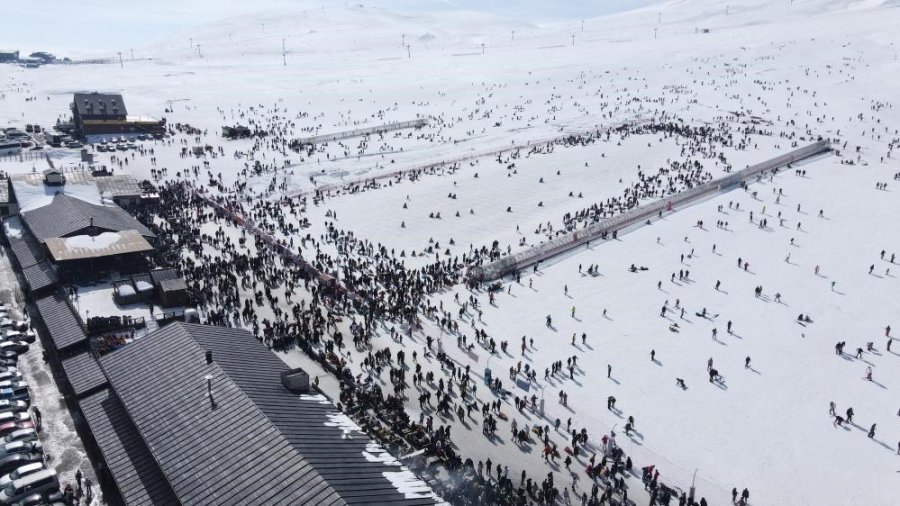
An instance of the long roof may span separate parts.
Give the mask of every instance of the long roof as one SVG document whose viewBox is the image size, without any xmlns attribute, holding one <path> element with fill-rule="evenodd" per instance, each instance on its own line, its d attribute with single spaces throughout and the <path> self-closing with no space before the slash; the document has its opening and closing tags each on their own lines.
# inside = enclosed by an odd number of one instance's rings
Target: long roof
<svg viewBox="0 0 900 506">
<path fill-rule="evenodd" d="M 367 459 L 363 452 L 372 453 L 372 442 L 366 434 L 358 431 L 349 440 L 343 437 L 344 428 L 334 420 L 344 416 L 329 402 L 320 396 L 299 396 L 286 389 L 281 382 L 281 373 L 291 369 L 246 330 L 223 327 L 182 324 L 200 347 L 213 353 L 213 359 L 253 401 L 301 454 L 318 469 L 321 474 L 341 495 L 348 504 L 419 505 L 438 503 L 428 492 L 417 494 L 402 494 L 383 474 L 404 471 L 399 464 L 388 465 L 377 459 Z M 427 488 L 422 482 L 420 487 Z"/>
<path fill-rule="evenodd" d="M 87 336 L 62 293 L 57 292 L 51 295 L 36 300 L 35 304 L 42 320 L 47 328 L 54 345 L 58 351 L 87 341 Z"/>
<path fill-rule="evenodd" d="M 79 404 L 82 412 L 106 464 L 114 479 L 124 502 L 127 506 L 164 506 L 179 505 L 178 499 L 170 487 L 121 403 L 109 389 L 105 389 L 82 399 Z"/>
<path fill-rule="evenodd" d="M 144 237 L 156 237 L 149 229 L 120 207 L 112 205 L 99 205 L 90 203 L 74 197 L 61 193 L 54 196 L 50 204 L 22 213 L 22 218 L 29 229 L 39 242 L 43 243 L 49 238 L 58 238 L 76 234 L 92 225 L 98 228 L 113 232 L 118 232 L 126 230 L 135 230 Z"/>
<path fill-rule="evenodd" d="M 295 450 L 281 432 L 216 362 L 206 364 L 204 351 L 182 324 L 174 323 L 102 357 L 100 363 L 112 387 L 181 503 L 195 505 L 249 504 L 345 504 L 314 467 Z M 211 377 L 212 399 L 207 394 L 207 376 Z"/>
</svg>

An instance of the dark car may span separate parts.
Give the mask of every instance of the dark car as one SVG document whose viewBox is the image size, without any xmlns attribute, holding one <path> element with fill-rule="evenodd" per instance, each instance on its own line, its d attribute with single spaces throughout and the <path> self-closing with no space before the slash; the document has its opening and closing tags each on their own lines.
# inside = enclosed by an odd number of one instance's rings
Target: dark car
<svg viewBox="0 0 900 506">
<path fill-rule="evenodd" d="M 20 453 L 7 455 L 1 458 L 0 459 L 0 474 L 7 474 L 13 471 L 23 465 L 35 462 L 43 462 L 44 457 L 42 453 L 32 452 L 30 453 Z"/>
<path fill-rule="evenodd" d="M 66 506 L 63 493 L 57 490 L 48 494 L 33 494 L 23 499 L 17 503 L 17 506 Z"/>
<path fill-rule="evenodd" d="M 17 363 L 18 356 L 19 354 L 14 351 L 8 350 L 0 350 L 0 361 L 14 365 Z"/>
</svg>

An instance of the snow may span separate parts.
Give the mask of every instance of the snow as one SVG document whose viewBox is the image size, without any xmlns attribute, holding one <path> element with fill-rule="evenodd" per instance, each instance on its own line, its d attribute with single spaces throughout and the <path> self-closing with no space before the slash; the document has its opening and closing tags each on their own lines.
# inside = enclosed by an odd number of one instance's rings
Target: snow
<svg viewBox="0 0 900 506">
<path fill-rule="evenodd" d="M 138 291 L 144 292 L 145 291 L 149 291 L 153 290 L 153 285 L 147 281 L 139 280 L 135 282 Z"/>
<path fill-rule="evenodd" d="M 65 238 L 65 245 L 70 249 L 79 248 L 93 250 L 99 250 L 107 248 L 121 239 L 121 234 L 117 232 L 103 232 L 94 236 L 88 235 L 78 235 Z"/>
<path fill-rule="evenodd" d="M 396 472 L 390 472 L 386 471 L 382 473 L 394 486 L 401 493 L 408 499 L 417 498 L 431 498 L 436 500 L 438 505 L 443 505 L 447 504 L 438 497 L 434 493 L 427 484 L 415 476 L 415 474 L 408 470 L 403 470 Z"/>
<path fill-rule="evenodd" d="M 559 136 L 668 115 L 695 127 L 729 125 L 736 138 L 756 127 L 750 146 L 710 146 L 710 156 L 694 156 L 714 177 L 724 173 L 720 152 L 734 169 L 763 161 L 821 136 L 836 139 L 841 154 L 800 165 L 805 178 L 788 171 L 749 187 L 753 194 L 736 189 L 704 200 L 653 223 L 556 258 L 516 283 L 506 279 L 494 306 L 478 291 L 482 317 L 467 314 L 460 330 L 471 340 L 474 326 L 510 343 L 509 352 L 489 359 L 482 348 L 465 353 L 431 321 L 400 346 L 380 332 L 375 346 L 421 350 L 426 336 L 439 337 L 450 356 L 479 376 L 488 365 L 516 397 L 526 394 L 507 380 L 507 371 L 522 361 L 540 372 L 527 394 L 544 397 L 544 417 L 503 409 L 520 423 L 552 425 L 557 418 L 589 431 L 593 443 L 610 430 L 638 466 L 656 464 L 665 483 L 687 488 L 696 475 L 697 491 L 713 504 L 728 504 L 731 487 L 749 487 L 754 504 L 890 504 L 900 491 L 896 477 L 900 375 L 895 350 L 887 352 L 884 327 L 897 324 L 898 268 L 878 254 L 900 252 L 895 220 L 900 212 L 895 175 L 900 169 L 886 144 L 896 137 L 900 113 L 892 103 L 900 74 L 895 0 L 813 0 L 741 2 L 683 0 L 587 21 L 583 33 L 568 24 L 540 26 L 472 14 L 404 16 L 381 10 L 333 8 L 219 23 L 135 52 L 156 58 L 115 65 L 5 69 L 2 109 L 12 127 L 26 121 L 50 124 L 66 110 L 73 90 L 122 91 L 131 113 L 158 116 L 206 130 L 200 142 L 223 147 L 225 155 L 182 159 L 179 147 L 197 144 L 190 136 L 140 144 L 155 151 L 156 165 L 140 155 L 119 166 L 123 153 L 96 153 L 99 163 L 147 180 L 164 168 L 168 177 L 208 182 L 205 168 L 196 176 L 187 169 L 207 161 L 231 193 L 235 182 L 248 184 L 242 196 L 272 200 L 330 186 L 329 199 L 303 203 L 309 226 L 296 235 L 320 239 L 330 224 L 401 254 L 408 268 L 420 267 L 498 242 L 503 251 L 517 252 L 546 240 L 562 227 L 561 216 L 621 194 L 643 172 L 682 159 L 683 138 L 644 134 L 528 155 L 530 148 Z M 309 155 L 268 149 L 252 154 L 253 140 L 222 141 L 220 126 L 277 117 L 279 125 L 293 124 L 291 137 L 317 135 L 423 117 L 431 118 L 427 128 L 327 143 Z M 514 477 L 524 468 L 532 478 L 553 471 L 560 484 L 569 476 L 510 444 L 487 444 L 478 429 L 454 423 L 454 441 L 466 457 L 509 464 Z M 121 314 L 106 287 L 80 293 L 80 314 Z M 434 295 L 430 302 L 454 313 L 472 293 L 459 286 Z M 52 195 L 42 186 L 16 191 L 24 210 L 47 204 Z M 830 401 L 857 412 L 856 425 L 838 429 L 827 414 Z M 542 378 L 545 367 L 578 356 L 575 377 Z M 448 163 L 414 182 L 392 175 L 440 162 Z M 420 494 L 411 472 L 385 473 L 397 486 Z M 359 192 L 339 190 L 342 185 L 379 176 L 379 188 Z M 37 162 L 2 161 L 0 169 L 29 173 Z M 334 414 L 328 424 L 351 432 L 360 428 L 344 415 Z M 212 236 L 220 226 L 234 242 L 241 232 L 221 223 L 209 223 L 201 231 Z M 77 164 L 77 151 L 49 150 L 56 161 Z M 725 379 L 710 385 L 705 366 L 710 357 Z M 255 175 L 242 170 L 256 161 L 280 168 Z M 677 298 L 687 311 L 659 316 L 663 304 L 673 307 Z M 628 415 L 636 417 L 636 431 L 631 438 L 621 430 Z M 837 356 L 832 346 L 843 339 L 852 355 Z M 614 394 L 620 412 L 605 410 L 603 400 Z M 749 222 L 749 212 L 770 222 L 765 230 Z M 522 335 L 535 340 L 522 357 L 518 346 Z M 358 355 L 347 357 L 355 375 L 363 372 Z M 875 349 L 855 359 L 855 350 L 871 340 Z M 582 275 L 578 269 L 595 263 L 600 275 Z M 425 370 L 439 371 L 436 361 L 420 359 Z M 551 439 L 564 448 L 568 438 L 554 431 Z M 287 65 L 282 65 L 281 39 L 287 37 Z M 319 242 L 323 253 L 336 254 L 335 244 Z M 316 245 L 295 246 L 313 259 Z M 630 264 L 648 266 L 648 272 L 628 273 Z M 862 380 L 866 367 L 874 368 L 874 382 Z M 569 394 L 568 407 L 557 403 L 560 390 Z M 690 270 L 690 281 L 677 281 L 678 270 Z M 389 460 L 385 453 L 366 449 L 371 458 Z M 495 399 L 479 384 L 481 402 Z M 811 315 L 812 323 L 800 325 L 798 314 Z M 878 423 L 875 438 L 865 437 L 872 423 Z M 401 32 L 411 44 L 409 51 L 399 45 Z M 750 263 L 746 271 L 736 267 L 738 257 Z M 676 389 L 675 378 L 685 379 L 687 390 Z M 202 57 L 188 41 L 202 44 Z M 713 318 L 696 317 L 704 307 Z M 761 285 L 763 298 L 750 294 Z"/>
<path fill-rule="evenodd" d="M 22 238 L 23 234 L 23 230 L 21 221 L 18 216 L 13 216 L 6 218 L 3 222 L 6 234 L 11 237 Z"/>
</svg>

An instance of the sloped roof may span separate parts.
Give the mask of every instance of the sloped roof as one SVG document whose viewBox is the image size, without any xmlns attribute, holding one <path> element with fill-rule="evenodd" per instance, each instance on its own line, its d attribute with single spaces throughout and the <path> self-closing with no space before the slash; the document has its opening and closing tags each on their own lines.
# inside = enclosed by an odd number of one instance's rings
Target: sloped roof
<svg viewBox="0 0 900 506">
<path fill-rule="evenodd" d="M 41 248 L 32 239 L 24 237 L 19 237 L 7 236 L 13 253 L 16 258 L 21 268 L 25 269 L 47 259 Z"/>
<path fill-rule="evenodd" d="M 281 382 L 281 373 L 291 369 L 247 330 L 224 327 L 189 324 L 182 324 L 201 348 L 213 352 L 213 359 L 253 401 L 301 454 L 318 469 L 320 473 L 348 504 L 413 505 L 436 504 L 435 498 L 412 495 L 406 498 L 382 473 L 401 471 L 400 466 L 390 466 L 380 461 L 371 461 L 365 458 L 363 451 L 371 452 L 372 441 L 365 433 L 356 432 L 351 439 L 343 439 L 343 428 L 335 426 L 333 418 L 341 415 L 335 406 L 323 399 L 304 398 L 287 390 Z"/>
<path fill-rule="evenodd" d="M 55 285 L 58 281 L 58 276 L 52 264 L 47 261 L 43 261 L 28 267 L 25 267 L 22 272 L 28 285 L 29 290 L 33 292 L 40 290 L 47 287 Z"/>
<path fill-rule="evenodd" d="M 74 93 L 74 105 L 78 112 L 81 116 L 100 115 L 127 115 L 127 111 L 121 94 L 115 94 L 92 92 L 94 93 Z M 114 113 L 113 108 L 119 109 Z"/>
<path fill-rule="evenodd" d="M 122 405 L 109 389 L 104 389 L 81 400 L 79 404 L 85 419 L 122 496 L 126 506 L 167 506 L 179 504 L 178 500 L 153 458 Z"/>
<path fill-rule="evenodd" d="M 67 358 L 62 361 L 62 366 L 68 380 L 74 391 L 76 397 L 80 397 L 84 394 L 105 386 L 107 381 L 94 356 L 89 352 L 86 351 L 71 357 Z"/>
<path fill-rule="evenodd" d="M 87 336 L 67 302 L 64 295 L 58 292 L 35 301 L 41 319 L 44 323 L 57 350 L 61 350 L 87 341 Z"/>
<path fill-rule="evenodd" d="M 245 504 L 249 505 L 308 504 L 345 504 L 314 467 L 297 452 L 278 429 L 217 363 L 206 364 L 204 351 L 194 340 L 184 324 L 174 323 L 102 357 L 100 363 L 112 387 L 181 503 L 195 505 Z M 211 377 L 213 397 L 207 395 L 206 375 Z"/>
<path fill-rule="evenodd" d="M 21 213 L 23 220 L 37 240 L 42 243 L 49 238 L 65 237 L 76 233 L 90 226 L 93 218 L 93 225 L 101 229 L 116 232 L 127 230 L 135 230 L 145 237 L 156 237 L 151 231 L 119 206 L 93 204 L 65 194 L 61 193 L 55 195 L 51 203 L 42 207 Z"/>
</svg>

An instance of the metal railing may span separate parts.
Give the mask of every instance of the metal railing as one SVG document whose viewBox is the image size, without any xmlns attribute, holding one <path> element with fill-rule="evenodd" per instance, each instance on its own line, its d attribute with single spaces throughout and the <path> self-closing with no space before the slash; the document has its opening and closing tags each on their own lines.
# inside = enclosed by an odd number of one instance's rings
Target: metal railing
<svg viewBox="0 0 900 506">
<path fill-rule="evenodd" d="M 645 220 L 664 211 L 672 209 L 676 206 L 698 199 L 739 183 L 764 172 L 780 168 L 795 162 L 829 151 L 830 143 L 824 139 L 794 150 L 788 153 L 749 167 L 723 177 L 647 204 L 642 205 L 611 218 L 568 233 L 563 236 L 549 241 L 520 252 L 508 255 L 485 265 L 472 267 L 468 273 L 469 278 L 483 281 L 490 281 L 558 255 L 625 227 Z"/>
</svg>

